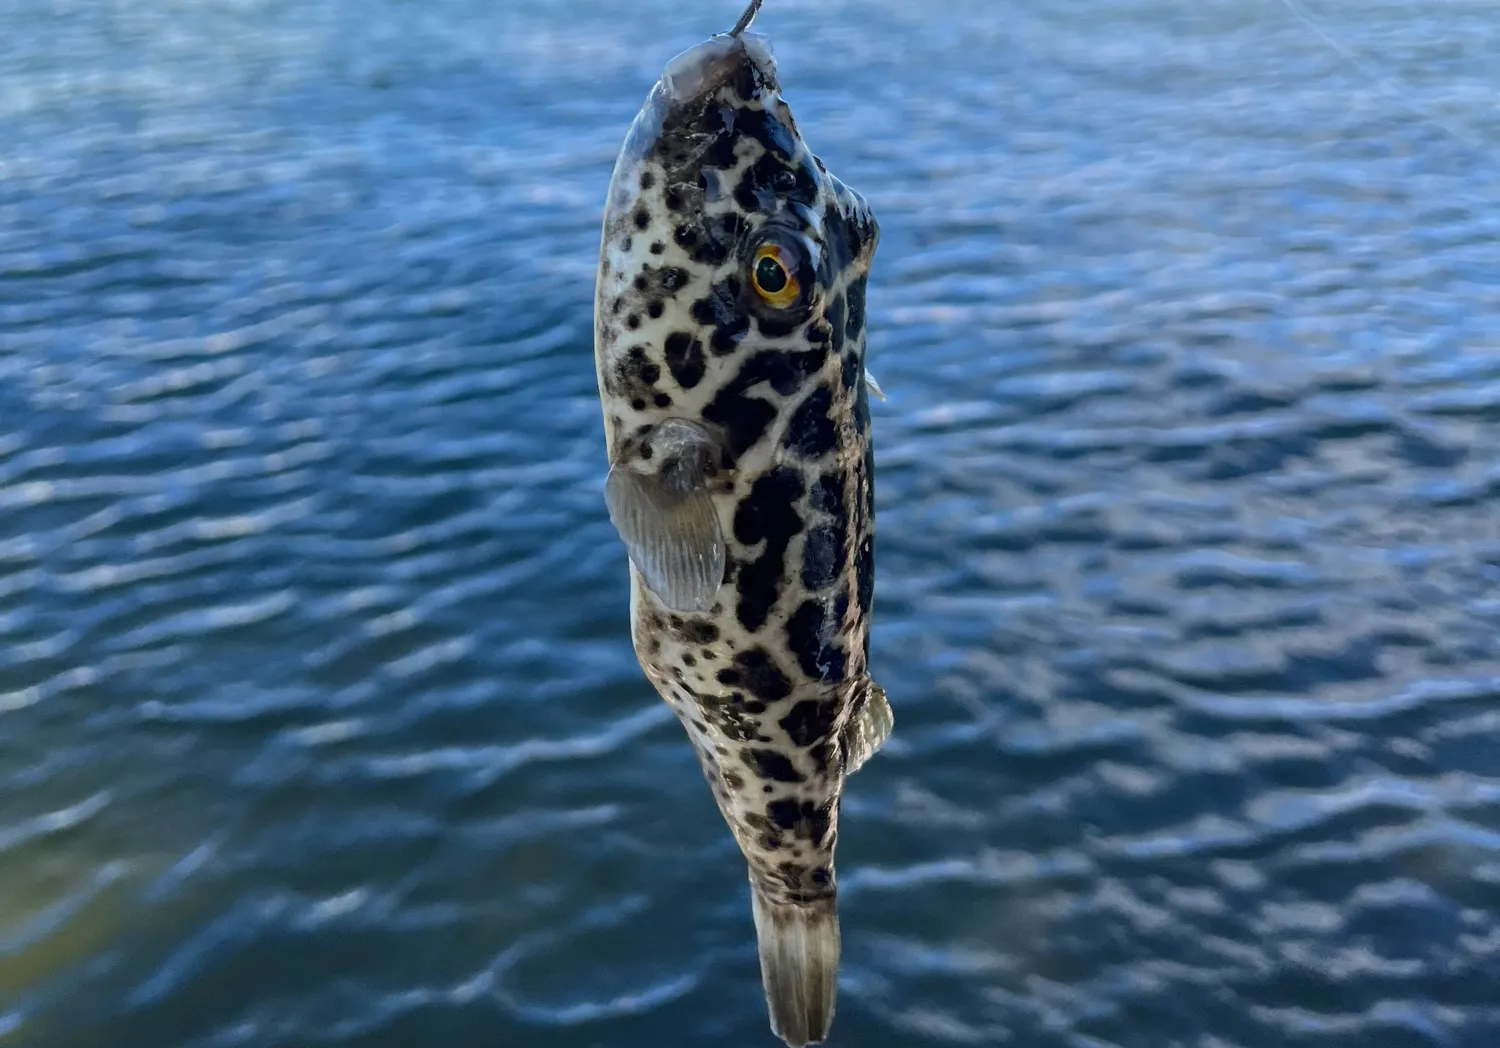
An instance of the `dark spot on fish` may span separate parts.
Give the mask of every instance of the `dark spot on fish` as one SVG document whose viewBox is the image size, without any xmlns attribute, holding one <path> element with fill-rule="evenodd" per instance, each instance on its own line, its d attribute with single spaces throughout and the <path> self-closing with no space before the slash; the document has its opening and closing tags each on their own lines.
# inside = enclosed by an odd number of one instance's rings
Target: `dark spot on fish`
<svg viewBox="0 0 1500 1048">
<path fill-rule="evenodd" d="M 836 427 L 829 415 L 832 404 L 832 392 L 826 384 L 820 384 L 803 401 L 793 414 L 783 441 L 783 447 L 804 459 L 816 459 L 833 451 L 836 441 Z"/>
<path fill-rule="evenodd" d="M 744 172 L 735 189 L 734 198 L 736 204 L 746 212 L 771 211 L 775 204 L 775 192 L 773 182 L 775 171 L 768 174 L 762 169 L 763 157 L 761 162 L 753 165 Z M 777 164 L 776 170 L 785 170 Z"/>
<path fill-rule="evenodd" d="M 692 317 L 700 324 L 715 329 L 709 343 L 713 352 L 719 355 L 727 355 L 735 349 L 748 331 L 749 318 L 740 305 L 741 286 L 737 277 L 731 276 L 715 284 L 704 297 L 696 301 L 691 308 Z"/>
<path fill-rule="evenodd" d="M 631 407 L 637 411 L 643 410 L 646 406 L 645 400 L 640 398 L 634 398 L 631 402 Z M 649 457 L 649 447 L 644 450 L 643 457 Z"/>
<path fill-rule="evenodd" d="M 768 803 L 766 810 L 770 822 L 777 828 L 818 845 L 822 844 L 830 830 L 831 820 L 831 806 L 819 806 L 810 801 L 800 801 L 794 798 L 785 798 Z"/>
<path fill-rule="evenodd" d="M 737 792 L 744 789 L 745 783 L 742 777 L 734 771 L 726 771 L 723 776 L 725 784 L 729 789 Z"/>
<path fill-rule="evenodd" d="M 672 402 L 671 396 L 665 393 L 659 392 L 653 397 L 653 404 L 659 408 L 665 408 L 671 406 Z"/>
<path fill-rule="evenodd" d="M 717 657 L 713 651 L 709 649 L 703 649 L 700 653 L 701 657 L 706 661 L 714 661 Z"/>
<path fill-rule="evenodd" d="M 814 807 L 811 802 L 800 802 L 794 798 L 785 798 L 774 801 L 767 805 L 766 814 L 775 825 L 784 830 L 792 831 L 803 818 L 804 808 L 809 815 Z"/>
<path fill-rule="evenodd" d="M 650 246 L 650 252 L 654 255 L 660 255 L 664 253 L 665 245 L 662 241 L 655 241 Z"/>
<path fill-rule="evenodd" d="M 829 301 L 825 310 L 825 318 L 830 328 L 831 337 L 830 342 L 830 351 L 834 353 L 841 353 L 845 345 L 846 313 L 845 297 L 841 295 L 836 295 Z"/>
<path fill-rule="evenodd" d="M 769 338 L 783 338 L 795 332 L 806 320 L 805 313 L 798 305 L 787 307 L 790 312 L 760 315 L 756 317 L 756 326 L 760 333 Z M 818 345 L 814 340 L 807 340 Z"/>
<path fill-rule="evenodd" d="M 697 666 L 697 659 L 691 652 L 686 652 L 681 655 L 682 663 L 689 668 Z"/>
<path fill-rule="evenodd" d="M 857 388 L 863 377 L 863 370 L 859 356 L 852 351 L 843 355 L 841 362 L 841 378 L 842 386 L 845 391 L 857 391 Z"/>
<path fill-rule="evenodd" d="M 848 236 L 848 223 L 845 217 L 842 202 L 835 197 L 829 201 L 821 216 L 821 227 L 824 233 L 823 239 L 829 266 L 833 272 L 841 272 L 851 263 L 858 250 L 857 242 Z"/>
<path fill-rule="evenodd" d="M 720 391 L 704 409 L 704 418 L 724 428 L 730 453 L 737 458 L 758 441 L 776 415 L 776 409 L 764 400 L 743 395 L 732 383 Z"/>
<path fill-rule="evenodd" d="M 791 396 L 811 375 L 816 373 L 826 359 L 826 353 L 819 348 L 803 351 L 761 350 L 746 360 L 735 377 L 724 386 L 704 410 L 704 418 L 724 429 L 730 454 L 735 460 L 760 439 L 777 411 L 766 401 L 747 395 L 747 391 L 762 382 L 767 382 L 781 396 Z"/>
<path fill-rule="evenodd" d="M 716 641 L 720 636 L 718 627 L 711 622 L 699 620 L 686 620 L 679 629 L 682 637 L 692 644 L 707 644 Z"/>
<path fill-rule="evenodd" d="M 791 694 L 791 683 L 764 649 L 757 647 L 748 649 L 736 655 L 735 660 L 745 686 L 758 699 L 767 703 L 779 701 Z"/>
<path fill-rule="evenodd" d="M 639 328 L 640 324 L 640 319 L 638 314 L 632 313 L 627 316 L 625 321 L 627 328 L 634 330 Z"/>
<path fill-rule="evenodd" d="M 743 101 L 750 102 L 756 98 L 764 82 L 757 65 L 753 62 L 740 62 L 731 86 Z"/>
<path fill-rule="evenodd" d="M 678 225 L 674 233 L 674 241 L 680 246 L 686 249 L 691 247 L 697 242 L 698 236 L 697 232 L 688 224 Z"/>
<path fill-rule="evenodd" d="M 778 467 L 756 480 L 737 508 L 734 520 L 735 538 L 744 545 L 754 545 L 763 541 L 766 545 L 758 558 L 742 567 L 738 577 L 739 600 L 736 612 L 740 625 L 753 633 L 764 624 L 779 596 L 783 579 L 786 552 L 792 537 L 802 530 L 802 521 L 794 507 L 804 491 L 802 478 L 798 472 L 788 467 Z"/>
<path fill-rule="evenodd" d="M 682 204 L 682 197 L 676 189 L 668 189 L 664 196 L 664 203 L 668 210 L 674 211 L 679 210 Z"/>
<path fill-rule="evenodd" d="M 804 777 L 800 774 L 787 756 L 770 749 L 745 749 L 741 754 L 745 764 L 762 780 L 796 783 L 804 781 Z"/>
<path fill-rule="evenodd" d="M 732 166 L 734 147 L 740 136 L 734 129 L 735 110 L 728 105 L 671 105 L 665 112 L 660 134 L 654 139 L 653 152 L 658 160 L 667 167 L 669 181 L 685 179 L 695 164 L 710 164 L 717 167 Z"/>
<path fill-rule="evenodd" d="M 739 111 L 737 125 L 742 133 L 756 140 L 783 165 L 789 165 L 796 150 L 795 138 L 792 133 L 780 119 L 767 109 L 747 109 Z"/>
<path fill-rule="evenodd" d="M 857 195 L 845 187 L 846 192 L 850 194 L 849 206 L 845 210 L 844 233 L 845 239 L 852 254 L 857 255 L 863 252 L 878 234 L 878 225 L 865 207 L 861 206 L 852 198 Z"/>
<path fill-rule="evenodd" d="M 649 302 L 647 310 L 649 316 L 654 319 L 661 317 L 664 309 L 663 303 L 659 300 L 653 300 Z"/>
<path fill-rule="evenodd" d="M 773 210 L 778 200 L 810 207 L 817 197 L 817 180 L 809 162 L 794 166 L 782 160 L 773 151 L 765 153 L 744 171 L 734 193 L 735 202 L 747 212 Z"/>
<path fill-rule="evenodd" d="M 866 279 L 861 279 L 852 283 L 847 290 L 847 315 L 845 331 L 846 339 L 851 342 L 856 341 L 864 329 L 865 323 L 866 295 Z"/>
<path fill-rule="evenodd" d="M 820 807 L 810 801 L 800 801 L 794 798 L 783 798 L 765 806 L 766 817 L 778 828 L 814 844 L 822 844 L 831 823 L 831 807 Z"/>
<path fill-rule="evenodd" d="M 830 871 L 825 867 L 819 867 L 812 870 L 808 876 L 810 881 L 815 884 L 820 886 L 827 885 L 830 881 Z"/>
<path fill-rule="evenodd" d="M 837 709 L 833 700 L 821 701 L 809 699 L 796 703 L 787 715 L 777 722 L 796 746 L 805 748 L 824 741 L 832 734 Z"/>
<path fill-rule="evenodd" d="M 706 369 L 706 361 L 701 342 L 682 332 L 674 332 L 667 337 L 664 347 L 664 359 L 675 382 L 683 389 L 691 389 L 697 386 L 704 376 Z"/>
<path fill-rule="evenodd" d="M 624 237 L 622 244 L 623 250 L 627 252 L 631 251 L 633 246 L 633 237 L 628 235 Z"/>
<path fill-rule="evenodd" d="M 659 381 L 661 374 L 660 367 L 654 363 L 647 362 L 640 365 L 638 372 L 641 381 L 649 385 L 654 385 Z"/>
<path fill-rule="evenodd" d="M 638 454 L 640 459 L 649 461 L 654 456 L 654 449 L 650 443 L 644 443 L 640 446 Z M 644 406 L 644 402 L 642 402 L 642 409 Z"/>
<path fill-rule="evenodd" d="M 705 219 L 701 230 L 702 240 L 691 256 L 695 262 L 715 266 L 722 264 L 737 247 L 747 228 L 744 216 L 737 212 L 731 211 Z"/>
<path fill-rule="evenodd" d="M 808 600 L 801 604 L 787 621 L 786 630 L 788 648 L 797 659 L 801 669 L 811 679 L 822 682 L 842 680 L 847 668 L 847 658 L 837 643 L 837 633 L 842 615 L 835 617 L 824 601 Z"/>
<path fill-rule="evenodd" d="M 832 751 L 830 743 L 835 740 L 830 739 L 826 741 L 817 743 L 810 747 L 807 752 L 815 767 L 821 772 L 827 772 L 830 767 L 830 755 Z"/>
<path fill-rule="evenodd" d="M 649 225 L 650 219 L 648 211 L 643 208 L 636 210 L 634 217 L 634 222 L 636 229 L 643 230 Z"/>
<path fill-rule="evenodd" d="M 810 816 L 806 817 L 804 824 L 806 838 L 816 845 L 821 846 L 827 840 L 831 827 L 831 818 L 832 804 L 816 807 Z"/>
<path fill-rule="evenodd" d="M 815 593 L 832 586 L 837 580 L 847 538 L 847 530 L 843 518 L 836 518 L 831 521 L 819 522 L 809 529 L 804 541 L 801 575 L 803 585 L 808 590 Z"/>
<path fill-rule="evenodd" d="M 633 281 L 634 288 L 638 291 L 645 291 L 648 285 L 646 274 L 642 273 L 636 276 Z"/>
<path fill-rule="evenodd" d="M 639 182 L 640 188 L 644 190 L 649 190 L 655 185 L 655 177 L 653 171 L 647 170 L 640 175 Z"/>
<path fill-rule="evenodd" d="M 612 315 L 617 315 L 623 307 L 623 298 L 617 296 L 613 301 L 611 308 Z"/>
<path fill-rule="evenodd" d="M 727 667 L 718 671 L 716 675 L 716 680 L 721 684 L 730 687 L 735 687 L 741 685 L 742 679 L 739 670 L 731 667 Z"/>
<path fill-rule="evenodd" d="M 843 494 L 847 481 L 847 475 L 841 471 L 824 472 L 809 489 L 808 504 L 813 511 L 834 516 L 843 516 Z"/>
</svg>

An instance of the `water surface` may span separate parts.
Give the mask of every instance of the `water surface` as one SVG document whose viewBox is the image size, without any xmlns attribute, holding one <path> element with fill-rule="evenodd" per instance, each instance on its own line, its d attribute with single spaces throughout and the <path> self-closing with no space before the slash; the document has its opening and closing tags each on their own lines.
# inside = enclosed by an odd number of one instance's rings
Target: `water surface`
<svg viewBox="0 0 1500 1048">
<path fill-rule="evenodd" d="M 168 3 L 14 0 L 0 14 L 0 1004 L 0 1044 L 44 1048 L 768 1045 L 743 868 L 678 727 L 642 677 L 628 646 L 625 559 L 602 508 L 603 443 L 591 356 L 591 290 L 604 190 L 623 131 L 664 61 L 734 19 L 734 4 L 583 0 Z M 802 130 L 834 171 L 869 197 L 884 227 L 870 297 L 871 367 L 891 398 L 876 407 L 879 539 L 874 668 L 898 711 L 895 738 L 850 784 L 840 854 L 846 958 L 834 1045 L 1060 1048 L 1487 1048 L 1500 1038 L 1500 182 L 1500 24 L 1488 2 L 1323 3 L 1319 23 L 1388 80 L 1373 81 L 1275 2 L 770 2 L 764 14 Z"/>
</svg>

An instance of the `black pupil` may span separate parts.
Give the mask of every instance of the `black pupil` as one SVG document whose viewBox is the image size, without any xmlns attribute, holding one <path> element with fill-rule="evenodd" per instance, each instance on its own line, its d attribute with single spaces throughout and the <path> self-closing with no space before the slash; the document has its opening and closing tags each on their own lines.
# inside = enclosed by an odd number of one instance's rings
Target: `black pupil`
<svg viewBox="0 0 1500 1048">
<path fill-rule="evenodd" d="M 756 281 L 761 290 L 769 294 L 775 294 L 783 290 L 787 284 L 787 278 L 784 268 L 776 259 L 770 256 L 765 256 L 758 262 L 755 275 Z"/>
</svg>

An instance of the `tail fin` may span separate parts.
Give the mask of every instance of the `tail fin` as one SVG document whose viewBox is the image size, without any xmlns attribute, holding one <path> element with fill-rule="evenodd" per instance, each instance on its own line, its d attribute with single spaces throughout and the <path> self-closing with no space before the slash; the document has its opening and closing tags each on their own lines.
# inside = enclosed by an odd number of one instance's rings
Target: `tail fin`
<svg viewBox="0 0 1500 1048">
<path fill-rule="evenodd" d="M 752 885 L 753 914 L 758 938 L 760 964 L 772 1031 L 792 1048 L 826 1040 L 833 1020 L 841 942 L 835 898 L 831 896 L 806 904 L 773 903 Z"/>
</svg>

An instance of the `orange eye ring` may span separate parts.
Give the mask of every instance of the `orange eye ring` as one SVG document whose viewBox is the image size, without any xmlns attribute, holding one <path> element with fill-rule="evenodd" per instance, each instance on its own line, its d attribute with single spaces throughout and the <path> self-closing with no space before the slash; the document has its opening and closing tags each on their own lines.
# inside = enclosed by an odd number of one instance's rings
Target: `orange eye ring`
<svg viewBox="0 0 1500 1048">
<path fill-rule="evenodd" d="M 750 276 L 751 283 L 758 296 L 772 308 L 783 309 L 796 303 L 801 293 L 801 288 L 786 250 L 773 243 L 767 243 L 758 248 L 752 260 Z"/>
</svg>

